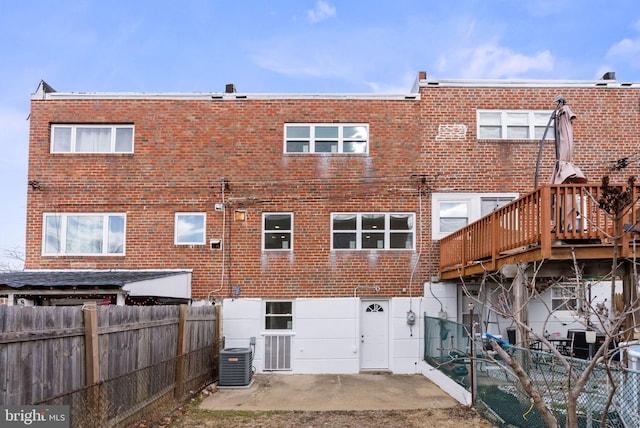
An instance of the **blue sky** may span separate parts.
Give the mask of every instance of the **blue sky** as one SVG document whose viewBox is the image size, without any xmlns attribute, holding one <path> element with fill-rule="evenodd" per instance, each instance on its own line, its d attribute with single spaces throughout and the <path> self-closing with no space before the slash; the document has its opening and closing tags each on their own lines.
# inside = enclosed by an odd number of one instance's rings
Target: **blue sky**
<svg viewBox="0 0 640 428">
<path fill-rule="evenodd" d="M 130 92 L 222 92 L 226 83 L 235 83 L 238 92 L 257 93 L 408 93 L 419 71 L 426 71 L 429 77 L 445 79 L 598 79 L 607 71 L 615 71 L 619 81 L 640 82 L 640 3 L 636 0 L 519 0 L 458 0 L 454 2 L 427 0 L 366 1 L 306 0 L 241 1 L 191 0 L 170 1 L 154 0 L 66 0 L 62 2 L 43 0 L 1 0 L 0 5 L 0 101 L 0 178 L 3 209 L 0 213 L 0 267 L 6 250 L 24 249 L 28 143 L 28 120 L 30 97 L 41 78 L 61 92 L 125 91 Z"/>
</svg>

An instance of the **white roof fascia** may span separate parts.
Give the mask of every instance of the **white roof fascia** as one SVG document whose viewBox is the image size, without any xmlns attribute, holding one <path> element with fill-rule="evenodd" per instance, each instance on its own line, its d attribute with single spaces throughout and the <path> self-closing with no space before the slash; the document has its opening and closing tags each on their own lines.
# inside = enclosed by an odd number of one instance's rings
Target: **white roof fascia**
<svg viewBox="0 0 640 428">
<path fill-rule="evenodd" d="M 480 88 L 484 87 L 489 88 L 591 88 L 596 87 L 617 88 L 640 87 L 640 83 L 625 82 L 621 82 L 614 80 L 454 80 L 445 79 L 441 80 L 431 79 L 420 80 L 420 87 L 475 87 Z"/>
<path fill-rule="evenodd" d="M 76 272 L 80 273 L 87 272 L 165 272 L 188 273 L 192 273 L 194 269 L 190 268 L 161 268 L 153 269 L 155 268 L 139 269 L 79 269 L 25 269 L 21 272 Z"/>
<path fill-rule="evenodd" d="M 120 92 L 89 92 L 85 93 L 77 92 L 53 92 L 44 94 L 40 93 L 32 94 L 31 100 L 94 100 L 98 99 L 111 100 L 211 100 L 236 100 L 240 101 L 247 100 L 328 100 L 414 100 L 419 99 L 419 94 L 415 93 L 397 94 L 275 94 L 211 93 L 183 93 L 177 92 L 155 93 Z"/>
</svg>

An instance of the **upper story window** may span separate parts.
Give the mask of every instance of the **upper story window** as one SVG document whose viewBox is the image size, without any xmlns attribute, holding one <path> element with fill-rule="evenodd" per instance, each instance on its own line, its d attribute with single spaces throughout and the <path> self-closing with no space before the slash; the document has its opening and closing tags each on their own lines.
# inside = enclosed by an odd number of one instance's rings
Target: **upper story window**
<svg viewBox="0 0 640 428">
<path fill-rule="evenodd" d="M 413 213 L 335 213 L 331 215 L 332 249 L 353 249 L 357 250 L 380 249 L 391 249 L 414 250 L 415 225 Z"/>
<path fill-rule="evenodd" d="M 124 255 L 125 249 L 125 214 L 79 213 L 45 213 L 43 223 L 43 255 Z"/>
<path fill-rule="evenodd" d="M 432 239 L 440 239 L 453 232 L 471 223 L 488 214 L 518 197 L 518 193 L 432 193 Z"/>
<path fill-rule="evenodd" d="M 293 213 L 263 213 L 263 250 L 292 250 L 293 226 Z"/>
<path fill-rule="evenodd" d="M 51 126 L 51 153 L 133 153 L 133 144 L 134 126 L 130 124 L 128 125 L 91 125 L 69 124 L 56 124 Z"/>
<path fill-rule="evenodd" d="M 477 110 L 477 131 L 478 139 L 502 140 L 526 140 L 528 139 L 537 140 L 541 139 L 553 111 L 541 110 Z M 547 138 L 553 138 L 553 120 L 547 134 Z"/>
<path fill-rule="evenodd" d="M 284 153 L 338 153 L 361 154 L 368 153 L 369 132 L 368 124 L 285 124 L 285 130 Z"/>
<path fill-rule="evenodd" d="M 206 213 L 191 212 L 193 213 L 175 213 L 175 245 L 201 245 L 205 244 L 206 217 Z"/>
</svg>

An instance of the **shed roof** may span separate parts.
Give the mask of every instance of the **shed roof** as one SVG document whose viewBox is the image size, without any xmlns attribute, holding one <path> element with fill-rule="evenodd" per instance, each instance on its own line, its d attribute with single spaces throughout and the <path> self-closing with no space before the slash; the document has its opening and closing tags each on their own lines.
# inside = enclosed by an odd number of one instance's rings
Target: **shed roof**
<svg viewBox="0 0 640 428">
<path fill-rule="evenodd" d="M 15 289 L 49 287 L 62 288 L 67 287 L 92 287 L 96 286 L 107 287 L 117 287 L 121 288 L 128 284 L 189 273 L 190 270 L 104 270 L 97 271 L 93 270 L 35 270 L 31 271 L 27 271 L 0 273 L 0 286 L 4 285 Z"/>
</svg>

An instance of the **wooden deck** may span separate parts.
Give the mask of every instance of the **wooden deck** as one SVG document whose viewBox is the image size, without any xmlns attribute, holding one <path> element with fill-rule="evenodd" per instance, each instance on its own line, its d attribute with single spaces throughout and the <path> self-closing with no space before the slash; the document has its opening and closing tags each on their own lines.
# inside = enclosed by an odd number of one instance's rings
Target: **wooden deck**
<svg viewBox="0 0 640 428">
<path fill-rule="evenodd" d="M 619 257 L 630 257 L 633 251 L 632 245 L 637 234 L 632 231 L 639 227 L 637 222 L 640 211 L 640 188 L 636 186 L 629 188 L 631 204 L 624 209 L 618 222 L 601 207 L 598 201 L 603 192 L 600 186 L 572 185 L 544 185 L 440 240 L 440 276 L 443 280 L 481 275 L 485 271 L 496 271 L 506 264 L 547 260 L 572 260 L 574 256 L 580 260 L 603 260 L 612 258 L 614 245 L 617 240 Z M 610 186 L 622 192 L 627 189 L 622 186 Z M 616 232 L 619 239 L 615 240 Z"/>
</svg>

